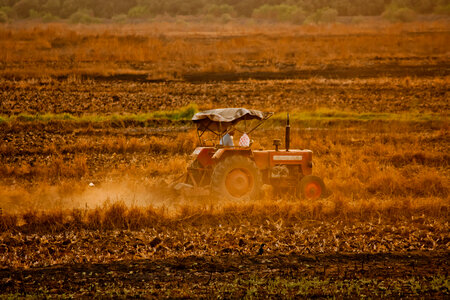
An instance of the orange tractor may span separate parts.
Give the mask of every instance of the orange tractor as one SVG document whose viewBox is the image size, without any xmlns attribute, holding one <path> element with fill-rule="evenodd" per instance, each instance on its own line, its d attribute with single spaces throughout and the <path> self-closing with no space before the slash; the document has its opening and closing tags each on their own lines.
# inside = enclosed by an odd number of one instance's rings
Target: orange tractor
<svg viewBox="0 0 450 300">
<path fill-rule="evenodd" d="M 200 144 L 192 154 L 193 161 L 188 168 L 183 180 L 174 186 L 175 189 L 186 194 L 197 195 L 213 195 L 223 198 L 234 200 L 259 198 L 263 184 L 272 185 L 275 191 L 286 191 L 303 198 L 315 200 L 324 196 L 325 188 L 323 181 L 318 177 L 312 175 L 312 150 L 289 149 L 290 137 L 289 114 L 287 118 L 285 149 L 279 149 L 280 140 L 276 139 L 272 142 L 276 149 L 270 150 L 253 150 L 249 142 L 248 135 L 274 114 L 242 108 L 224 108 L 205 111 L 195 114 L 192 119 L 197 127 L 197 133 Z M 228 145 L 224 142 L 225 137 L 235 131 L 242 132 L 244 138 L 238 146 Z M 215 137 L 212 144 L 208 145 L 202 138 L 207 131 Z M 254 124 L 256 119 L 256 124 L 251 128 L 239 129 L 236 125 L 242 121 Z"/>
</svg>

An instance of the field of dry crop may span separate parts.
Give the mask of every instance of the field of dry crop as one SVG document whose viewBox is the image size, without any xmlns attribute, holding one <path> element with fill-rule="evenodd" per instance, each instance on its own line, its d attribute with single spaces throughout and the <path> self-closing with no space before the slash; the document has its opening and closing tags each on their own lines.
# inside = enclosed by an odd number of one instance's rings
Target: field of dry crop
<svg viewBox="0 0 450 300">
<path fill-rule="evenodd" d="M 449 119 L 450 27 L 448 22 L 430 23 L 303 26 L 283 25 L 268 27 L 225 25 L 206 29 L 193 24 L 101 25 L 82 26 L 23 24 L 0 25 L 0 297 L 78 297 L 107 296 L 259 298 L 266 297 L 360 297 L 448 298 L 450 294 L 449 267 L 450 241 L 449 220 L 450 158 Z M 276 112 L 273 118 L 252 135 L 255 149 L 272 147 L 273 138 L 284 139 L 284 112 L 291 112 L 292 147 L 314 150 L 314 173 L 323 178 L 332 195 L 315 203 L 276 194 L 267 186 L 260 201 L 230 202 L 207 198 L 182 198 L 167 189 L 167 184 L 183 173 L 198 139 L 189 121 L 195 111 L 221 107 L 244 107 Z"/>
</svg>

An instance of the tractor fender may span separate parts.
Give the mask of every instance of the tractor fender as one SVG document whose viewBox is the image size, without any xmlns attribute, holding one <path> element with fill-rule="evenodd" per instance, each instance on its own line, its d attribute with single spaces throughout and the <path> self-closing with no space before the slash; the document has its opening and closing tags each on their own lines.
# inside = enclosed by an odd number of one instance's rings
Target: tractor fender
<svg viewBox="0 0 450 300">
<path fill-rule="evenodd" d="M 253 161 L 253 157 L 252 152 L 250 149 L 241 149 L 227 148 L 224 148 L 217 150 L 213 156 L 212 159 L 216 161 L 220 160 L 230 155 L 241 155 L 246 157 L 250 157 Z"/>
<path fill-rule="evenodd" d="M 206 167 L 213 165 L 214 162 L 212 158 L 213 154 L 215 150 L 213 147 L 197 147 L 191 155 L 191 157 L 199 162 L 201 166 Z"/>
</svg>

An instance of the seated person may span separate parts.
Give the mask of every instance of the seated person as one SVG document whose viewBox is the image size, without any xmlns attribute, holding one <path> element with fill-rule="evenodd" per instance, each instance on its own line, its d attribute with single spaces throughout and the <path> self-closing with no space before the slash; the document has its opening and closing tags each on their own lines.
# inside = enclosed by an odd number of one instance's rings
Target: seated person
<svg viewBox="0 0 450 300">
<path fill-rule="evenodd" d="M 244 132 L 239 141 L 239 146 L 242 147 L 249 147 L 250 145 L 250 141 L 251 143 L 249 136 Z"/>
<path fill-rule="evenodd" d="M 220 140 L 220 145 L 231 147 L 235 146 L 234 145 L 233 138 L 234 133 L 234 129 L 232 129 L 224 135 Z"/>
</svg>

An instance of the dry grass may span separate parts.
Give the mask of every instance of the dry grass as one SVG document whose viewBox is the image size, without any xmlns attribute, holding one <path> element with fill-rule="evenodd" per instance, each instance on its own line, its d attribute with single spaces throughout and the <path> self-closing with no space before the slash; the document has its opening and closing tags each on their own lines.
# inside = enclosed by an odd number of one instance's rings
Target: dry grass
<svg viewBox="0 0 450 300">
<path fill-rule="evenodd" d="M 330 25 L 322 26 L 276 26 L 272 28 L 265 28 L 234 26 L 217 28 L 207 31 L 203 28 L 168 28 L 167 24 L 130 25 L 126 26 L 101 25 L 93 27 L 78 26 L 76 29 L 65 25 L 35 25 L 31 26 L 7 25 L 0 26 L 0 60 L 3 65 L 0 76 L 11 78 L 37 78 L 53 76 L 107 75 L 118 74 L 138 74 L 147 75 L 149 79 L 178 79 L 184 74 L 200 72 L 225 72 L 303 70 L 321 68 L 328 65 L 347 66 L 364 66 L 368 64 L 385 64 L 412 65 L 421 64 L 421 59 L 428 59 L 435 64 L 448 61 L 447 45 L 450 41 L 447 32 L 449 24 L 445 21 L 440 23 L 420 23 L 404 25 L 399 24 L 393 25 L 367 24 L 363 26 Z M 26 63 L 27 69 L 21 68 Z"/>
<path fill-rule="evenodd" d="M 252 203 L 241 203 L 219 202 L 210 199 L 205 205 L 204 200 L 193 204 L 187 201 L 183 204 L 177 203 L 174 208 L 170 208 L 171 200 L 167 200 L 166 206 L 162 206 L 158 208 L 151 206 L 144 207 L 130 206 L 121 201 L 111 203 L 106 202 L 102 205 L 94 209 L 52 210 L 42 211 L 30 210 L 21 214 L 13 214 L 5 213 L 0 216 L 0 226 L 3 231 L 11 231 L 53 233 L 69 230 L 79 230 L 83 229 L 98 230 L 140 230 L 145 228 L 158 230 L 180 226 L 187 228 L 195 228 L 207 226 L 224 226 L 231 227 L 246 224 L 250 226 L 258 226 L 270 223 L 280 223 L 289 227 L 307 221 L 338 221 L 344 224 L 351 224 L 355 222 L 385 222 L 394 223 L 398 221 L 413 221 L 419 218 L 432 218 L 439 222 L 444 222 L 449 219 L 450 203 L 439 198 L 394 197 L 376 198 L 361 200 L 349 200 L 342 196 L 333 195 L 328 199 L 312 203 L 304 201 L 280 200 L 267 199 Z"/>
</svg>

